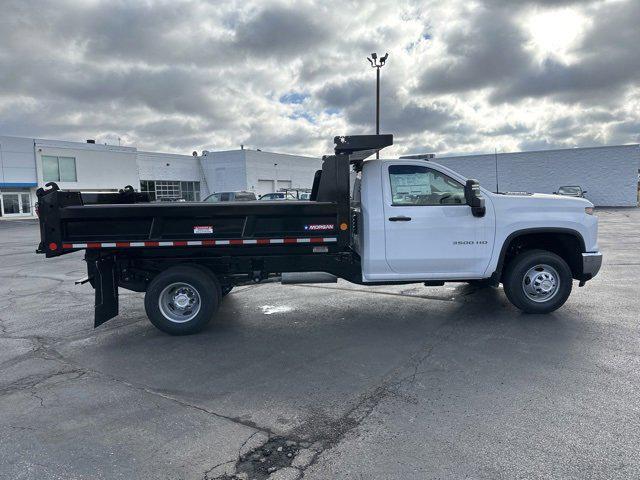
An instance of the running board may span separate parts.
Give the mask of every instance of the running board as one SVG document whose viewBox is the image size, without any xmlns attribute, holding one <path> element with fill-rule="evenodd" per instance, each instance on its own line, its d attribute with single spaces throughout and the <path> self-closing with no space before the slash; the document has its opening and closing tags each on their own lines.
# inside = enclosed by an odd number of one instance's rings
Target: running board
<svg viewBox="0 0 640 480">
<path fill-rule="evenodd" d="M 337 277 L 328 273 L 322 272 L 285 272 L 281 274 L 281 284 L 304 284 L 327 283 L 337 283 Z"/>
</svg>

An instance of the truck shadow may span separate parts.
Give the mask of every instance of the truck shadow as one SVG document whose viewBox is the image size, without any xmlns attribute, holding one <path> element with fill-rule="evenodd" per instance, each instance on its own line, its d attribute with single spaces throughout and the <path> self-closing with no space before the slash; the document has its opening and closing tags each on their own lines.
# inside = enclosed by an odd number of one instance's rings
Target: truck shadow
<svg viewBox="0 0 640 480">
<path fill-rule="evenodd" d="M 576 355 L 571 346 L 576 334 L 575 307 L 547 316 L 523 315 L 508 304 L 501 289 L 460 286 L 433 294 L 438 300 L 403 294 L 394 289 L 375 293 L 352 292 L 268 286 L 231 294 L 225 299 L 218 316 L 203 333 L 186 337 L 171 337 L 156 331 L 149 323 L 136 321 L 121 328 L 96 332 L 97 341 L 72 343 L 62 347 L 62 354 L 78 363 L 116 378 L 193 402 L 222 415 L 237 418 L 283 432 L 299 427 L 311 410 L 339 413 L 366 392 L 418 370 L 417 359 L 425 358 L 419 362 L 419 370 L 451 371 L 452 375 L 467 375 L 468 369 L 482 366 L 492 372 L 512 373 L 514 363 L 524 369 L 536 370 L 551 362 L 562 363 L 567 355 Z M 144 315 L 140 307 L 135 317 Z"/>
</svg>

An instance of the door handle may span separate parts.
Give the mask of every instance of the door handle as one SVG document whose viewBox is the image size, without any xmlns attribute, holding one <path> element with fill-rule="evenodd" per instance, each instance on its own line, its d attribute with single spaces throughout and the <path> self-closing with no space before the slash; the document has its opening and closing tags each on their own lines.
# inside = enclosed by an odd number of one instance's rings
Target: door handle
<svg viewBox="0 0 640 480">
<path fill-rule="evenodd" d="M 389 220 L 390 221 L 394 222 L 399 221 L 411 221 L 411 217 L 405 216 L 397 216 L 395 217 L 390 217 Z"/>
</svg>

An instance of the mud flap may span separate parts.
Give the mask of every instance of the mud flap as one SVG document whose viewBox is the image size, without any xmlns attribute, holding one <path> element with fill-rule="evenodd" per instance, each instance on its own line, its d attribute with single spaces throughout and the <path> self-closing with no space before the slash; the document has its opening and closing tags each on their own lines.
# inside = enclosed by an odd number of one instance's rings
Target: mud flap
<svg viewBox="0 0 640 480">
<path fill-rule="evenodd" d="M 95 305 L 94 328 L 99 326 L 118 315 L 119 311 L 118 288 L 116 275 L 115 262 L 113 257 L 105 257 L 94 260 L 93 272 L 95 295 Z"/>
</svg>

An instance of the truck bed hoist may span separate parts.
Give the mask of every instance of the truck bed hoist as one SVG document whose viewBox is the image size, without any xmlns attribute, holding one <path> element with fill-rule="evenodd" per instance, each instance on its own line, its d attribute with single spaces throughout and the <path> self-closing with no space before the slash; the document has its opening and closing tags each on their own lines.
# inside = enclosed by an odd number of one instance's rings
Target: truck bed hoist
<svg viewBox="0 0 640 480">
<path fill-rule="evenodd" d="M 37 191 L 41 241 L 37 251 L 49 258 L 84 250 L 88 274 L 81 282 L 89 282 L 95 290 L 95 327 L 118 315 L 118 288 L 145 293 L 144 305 L 148 318 L 159 330 L 176 335 L 196 333 L 208 324 L 224 297 L 237 285 L 290 275 L 288 281 L 315 282 L 338 278 L 361 285 L 420 283 L 430 286 L 453 282 L 502 285 L 509 301 L 525 313 L 549 313 L 562 306 L 570 294 L 574 278 L 582 285 L 598 273 L 603 259 L 597 244 L 597 218 L 593 214 L 593 205 L 585 199 L 538 194 L 495 194 L 444 166 L 423 159 L 365 160 L 372 154 L 393 143 L 393 135 L 335 136 L 335 154 L 323 157 L 322 169 L 316 172 L 309 201 L 265 201 L 209 203 L 184 202 L 168 203 L 150 202 L 148 197 L 129 186 L 117 193 L 84 193 L 60 190 L 54 182 Z"/>
</svg>

